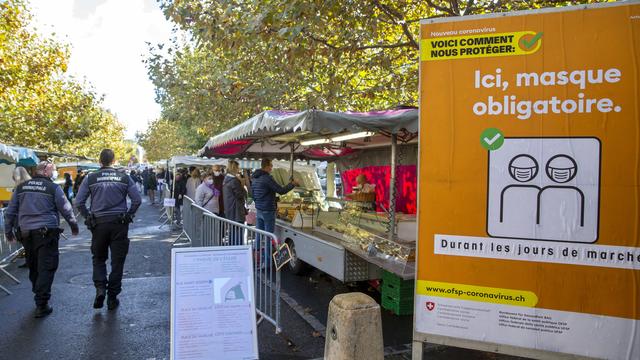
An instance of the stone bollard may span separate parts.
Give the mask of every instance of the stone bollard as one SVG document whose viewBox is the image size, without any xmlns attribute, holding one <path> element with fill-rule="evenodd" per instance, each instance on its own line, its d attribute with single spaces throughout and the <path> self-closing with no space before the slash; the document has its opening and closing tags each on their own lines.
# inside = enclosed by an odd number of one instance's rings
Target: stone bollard
<svg viewBox="0 0 640 360">
<path fill-rule="evenodd" d="M 331 360 L 383 360 L 383 342 L 380 307 L 369 295 L 358 292 L 337 295 L 330 301 L 324 355 L 324 359 Z"/>
</svg>

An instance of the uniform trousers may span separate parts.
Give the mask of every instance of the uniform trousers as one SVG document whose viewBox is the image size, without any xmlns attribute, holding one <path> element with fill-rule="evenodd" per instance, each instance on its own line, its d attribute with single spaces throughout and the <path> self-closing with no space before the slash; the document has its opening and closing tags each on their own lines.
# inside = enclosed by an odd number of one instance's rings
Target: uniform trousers
<svg viewBox="0 0 640 360">
<path fill-rule="evenodd" d="M 51 289 L 55 273 L 58 267 L 59 261 L 59 233 L 56 228 L 55 230 L 47 232 L 36 230 L 23 232 L 21 241 L 25 250 L 26 261 L 29 269 L 29 278 L 31 282 L 36 305 L 43 306 L 47 304 L 51 296 Z"/>
<path fill-rule="evenodd" d="M 92 242 L 91 247 L 93 263 L 93 280 L 96 288 L 106 289 L 109 296 L 116 296 L 122 291 L 122 281 L 124 266 L 129 247 L 128 228 L 128 224 L 115 221 L 114 222 L 98 223 L 92 231 Z M 109 256 L 109 250 L 111 254 L 111 271 L 107 278 L 107 273 L 106 262 Z"/>
</svg>

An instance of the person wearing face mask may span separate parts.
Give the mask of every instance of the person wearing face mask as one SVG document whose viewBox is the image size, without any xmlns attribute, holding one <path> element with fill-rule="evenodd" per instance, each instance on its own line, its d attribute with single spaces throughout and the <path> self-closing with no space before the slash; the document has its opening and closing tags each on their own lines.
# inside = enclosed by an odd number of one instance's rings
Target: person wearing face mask
<svg viewBox="0 0 640 360">
<path fill-rule="evenodd" d="M 59 238 L 61 231 L 59 213 L 63 216 L 70 226 L 73 235 L 78 235 L 79 229 L 72 207 L 60 186 L 51 181 L 56 165 L 46 161 L 38 163 L 36 170 L 36 175 L 18 186 L 13 194 L 10 204 L 6 212 L 5 236 L 11 242 L 18 238 L 24 246 L 29 270 L 29 278 L 32 284 L 36 306 L 35 317 L 40 318 L 50 314 L 53 310 L 48 304 L 51 294 L 51 289 L 59 259 Z"/>
<path fill-rule="evenodd" d="M 224 218 L 224 207 L 223 192 L 224 192 L 223 188 L 225 176 L 222 166 L 216 165 L 212 166 L 213 180 L 214 187 L 219 191 L 220 195 L 218 199 L 219 212 L 215 214 Z"/>
<path fill-rule="evenodd" d="M 208 173 L 205 177 L 204 181 L 200 184 L 196 190 L 195 201 L 197 205 L 211 212 L 212 213 L 217 214 L 220 212 L 219 201 L 221 194 L 219 190 L 215 187 L 214 182 L 214 173 Z"/>
</svg>

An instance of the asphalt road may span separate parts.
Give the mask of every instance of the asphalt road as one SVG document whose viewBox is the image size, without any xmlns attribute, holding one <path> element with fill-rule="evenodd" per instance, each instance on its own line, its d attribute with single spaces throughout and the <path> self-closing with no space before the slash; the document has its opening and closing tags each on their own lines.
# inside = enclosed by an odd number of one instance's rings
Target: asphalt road
<svg viewBox="0 0 640 360">
<path fill-rule="evenodd" d="M 145 199 L 130 230 L 131 245 L 127 259 L 120 306 L 116 311 L 94 310 L 92 305 L 95 292 L 91 279 L 90 233 L 82 226 L 80 236 L 60 240 L 60 264 L 53 286 L 50 304 L 55 311 L 45 319 L 33 319 L 35 309 L 27 269 L 16 268 L 24 260 L 18 259 L 6 269 L 22 280 L 20 285 L 13 283 L 5 276 L 0 274 L 0 284 L 11 290 L 13 296 L 0 292 L 0 359 L 20 360 L 25 359 L 169 359 L 170 313 L 170 246 L 177 234 L 166 227 L 158 229 L 159 209 L 149 205 Z M 265 322 L 259 326 L 259 346 L 261 359 L 306 359 L 322 356 L 325 339 L 313 335 L 314 330 L 284 303 L 282 307 L 283 334 L 277 335 L 273 326 Z"/>
<path fill-rule="evenodd" d="M 0 273 L 0 284 L 11 290 L 13 295 L 0 294 L 0 359 L 20 360 L 25 359 L 168 359 L 170 330 L 170 254 L 172 242 L 178 234 L 167 227 L 159 229 L 159 208 L 150 206 L 146 198 L 130 230 L 131 244 L 125 267 L 121 305 L 116 311 L 94 310 L 92 305 L 95 292 L 91 279 L 90 233 L 81 225 L 81 235 L 60 241 L 60 265 L 54 282 L 50 304 L 55 310 L 48 318 L 33 319 L 34 305 L 27 269 L 16 268 L 24 260 L 18 259 L 6 269 L 22 280 L 18 286 Z M 265 322 L 258 327 L 260 359 L 320 359 L 324 351 L 324 334 L 317 331 L 318 326 L 326 326 L 329 301 L 337 294 L 353 291 L 363 291 L 379 301 L 379 294 L 365 283 L 344 284 L 318 271 L 313 271 L 304 276 L 297 276 L 284 271 L 282 275 L 282 287 L 285 297 L 298 304 L 293 308 L 283 301 L 281 306 L 282 334 L 276 334 L 273 326 Z M 387 359 L 408 359 L 410 354 L 404 345 L 412 343 L 412 316 L 396 316 L 383 309 L 382 316 L 385 349 L 396 353 Z M 430 347 L 426 355 L 431 359 L 507 359 L 503 356 L 447 347 Z"/>
</svg>

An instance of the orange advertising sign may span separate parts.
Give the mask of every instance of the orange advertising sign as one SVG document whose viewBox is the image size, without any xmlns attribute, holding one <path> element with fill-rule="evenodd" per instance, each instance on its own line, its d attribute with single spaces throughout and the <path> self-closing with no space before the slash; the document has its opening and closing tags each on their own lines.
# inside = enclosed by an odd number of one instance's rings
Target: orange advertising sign
<svg viewBox="0 0 640 360">
<path fill-rule="evenodd" d="M 628 2 L 479 17 L 427 20 L 421 25 L 420 102 L 419 238 L 415 312 L 416 333 L 523 348 L 615 359 L 640 359 L 640 91 L 640 2 Z"/>
</svg>

